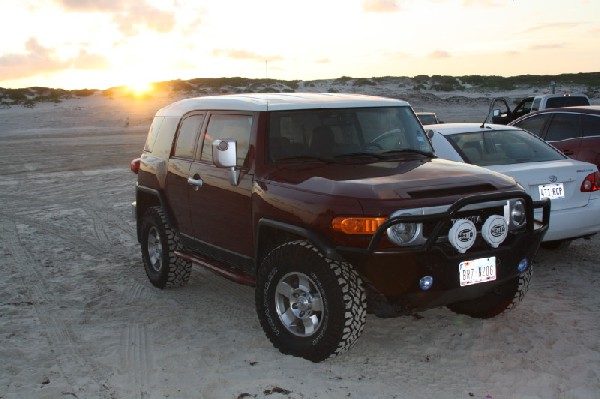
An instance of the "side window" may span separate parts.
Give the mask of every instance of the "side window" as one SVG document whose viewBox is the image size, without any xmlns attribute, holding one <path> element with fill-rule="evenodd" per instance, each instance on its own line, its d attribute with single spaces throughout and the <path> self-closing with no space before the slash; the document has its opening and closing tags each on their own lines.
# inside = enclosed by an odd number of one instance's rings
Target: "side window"
<svg viewBox="0 0 600 399">
<path fill-rule="evenodd" d="M 586 115 L 582 115 L 582 121 L 583 135 L 584 137 L 595 136 L 600 136 L 600 116 Z"/>
<path fill-rule="evenodd" d="M 158 134 L 159 129 L 164 118 L 165 117 L 155 117 L 152 123 L 148 133 L 144 148 L 144 151 L 148 152 L 152 152 L 153 151 L 154 143 Z"/>
<path fill-rule="evenodd" d="M 188 158 L 193 158 L 195 152 L 198 135 L 204 119 L 204 114 L 196 114 L 184 118 L 180 124 L 174 155 L 175 157 Z"/>
<path fill-rule="evenodd" d="M 581 137 L 581 132 L 579 124 L 579 115 L 573 114 L 557 113 L 552 120 L 548 129 L 546 137 L 546 141 L 560 141 L 568 139 Z"/>
<path fill-rule="evenodd" d="M 543 114 L 539 115 L 532 116 L 521 121 L 515 124 L 515 125 L 532 133 L 538 136 L 541 136 L 543 128 L 547 121 L 551 116 L 550 114 Z"/>
<path fill-rule="evenodd" d="M 231 139 L 236 140 L 237 146 L 237 166 L 243 166 L 249 149 L 249 143 L 253 119 L 251 115 L 219 114 L 213 114 L 210 117 L 205 134 L 201 156 L 201 160 L 208 162 L 212 162 L 212 144 L 214 140 L 225 139 Z"/>
<path fill-rule="evenodd" d="M 532 104 L 531 109 L 532 112 L 540 109 L 541 98 L 535 98 Z"/>
<path fill-rule="evenodd" d="M 179 123 L 180 117 L 164 117 L 159 129 L 153 148 L 152 153 L 157 157 L 161 158 L 168 159 L 171 153 L 174 138 L 177 127 Z"/>
</svg>

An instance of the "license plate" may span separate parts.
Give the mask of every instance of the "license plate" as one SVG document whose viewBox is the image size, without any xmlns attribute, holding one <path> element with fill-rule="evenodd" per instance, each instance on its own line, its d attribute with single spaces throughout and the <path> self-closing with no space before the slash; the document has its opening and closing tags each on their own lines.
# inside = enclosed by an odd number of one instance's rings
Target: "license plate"
<svg viewBox="0 0 600 399">
<path fill-rule="evenodd" d="M 459 274 L 460 286 L 466 286 L 494 280 L 496 279 L 496 261 L 494 256 L 489 258 L 482 258 L 469 261 L 464 261 L 459 264 Z"/>
<path fill-rule="evenodd" d="M 551 184 L 547 184 L 539 186 L 540 199 L 548 198 L 551 199 L 564 198 L 564 187 L 563 183 L 553 183 Z"/>
</svg>

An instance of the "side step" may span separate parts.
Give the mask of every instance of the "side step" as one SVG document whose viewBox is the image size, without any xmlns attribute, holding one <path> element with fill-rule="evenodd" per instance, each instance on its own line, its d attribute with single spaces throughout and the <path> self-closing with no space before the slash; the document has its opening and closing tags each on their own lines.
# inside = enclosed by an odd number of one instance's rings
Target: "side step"
<svg viewBox="0 0 600 399">
<path fill-rule="evenodd" d="M 240 284 L 254 287 L 256 284 L 255 278 L 250 276 L 247 274 L 232 268 L 226 264 L 218 261 L 187 252 L 175 251 L 176 256 L 199 265 L 208 269 L 215 273 L 235 282 Z"/>
</svg>

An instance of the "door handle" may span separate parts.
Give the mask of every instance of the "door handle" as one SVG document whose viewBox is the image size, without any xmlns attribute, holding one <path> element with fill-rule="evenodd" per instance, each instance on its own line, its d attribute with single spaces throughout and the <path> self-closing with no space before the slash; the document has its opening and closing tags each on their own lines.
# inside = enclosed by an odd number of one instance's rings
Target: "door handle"
<svg viewBox="0 0 600 399">
<path fill-rule="evenodd" d="M 563 151 L 563 155 L 564 154 L 568 156 L 572 155 L 575 153 L 572 150 L 566 149 Z"/>
<path fill-rule="evenodd" d="M 188 177 L 187 182 L 187 183 L 196 187 L 193 188 L 197 191 L 203 184 L 203 182 L 201 178 L 195 179 L 192 177 Z"/>
</svg>

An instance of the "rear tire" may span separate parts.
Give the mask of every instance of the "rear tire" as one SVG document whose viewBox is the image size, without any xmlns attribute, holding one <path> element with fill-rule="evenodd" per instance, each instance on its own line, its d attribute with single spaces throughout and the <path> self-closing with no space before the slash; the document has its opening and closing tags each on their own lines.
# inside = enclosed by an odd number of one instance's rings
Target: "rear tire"
<svg viewBox="0 0 600 399">
<path fill-rule="evenodd" d="M 141 249 L 144 266 L 147 275 L 151 283 L 158 288 L 168 288 L 181 286 L 187 283 L 190 277 L 192 265 L 190 262 L 180 258 L 175 255 L 175 251 L 181 250 L 181 245 L 177 236 L 168 223 L 163 210 L 159 207 L 152 207 L 147 210 L 142 220 L 141 235 Z"/>
<path fill-rule="evenodd" d="M 533 272 L 533 264 L 528 269 L 519 276 L 507 282 L 488 293 L 482 297 L 467 301 L 460 302 L 447 305 L 447 308 L 456 313 L 467 315 L 474 318 L 482 318 L 480 319 L 492 318 L 504 312 L 514 309 L 523 299 L 528 289 Z"/>
<path fill-rule="evenodd" d="M 342 353 L 351 348 L 362 333 L 366 319 L 366 296 L 362 281 L 350 264 L 325 258 L 316 248 L 306 241 L 294 241 L 282 245 L 276 248 L 264 259 L 258 271 L 255 295 L 257 313 L 262 327 L 272 344 L 283 353 L 318 362 Z"/>
</svg>

